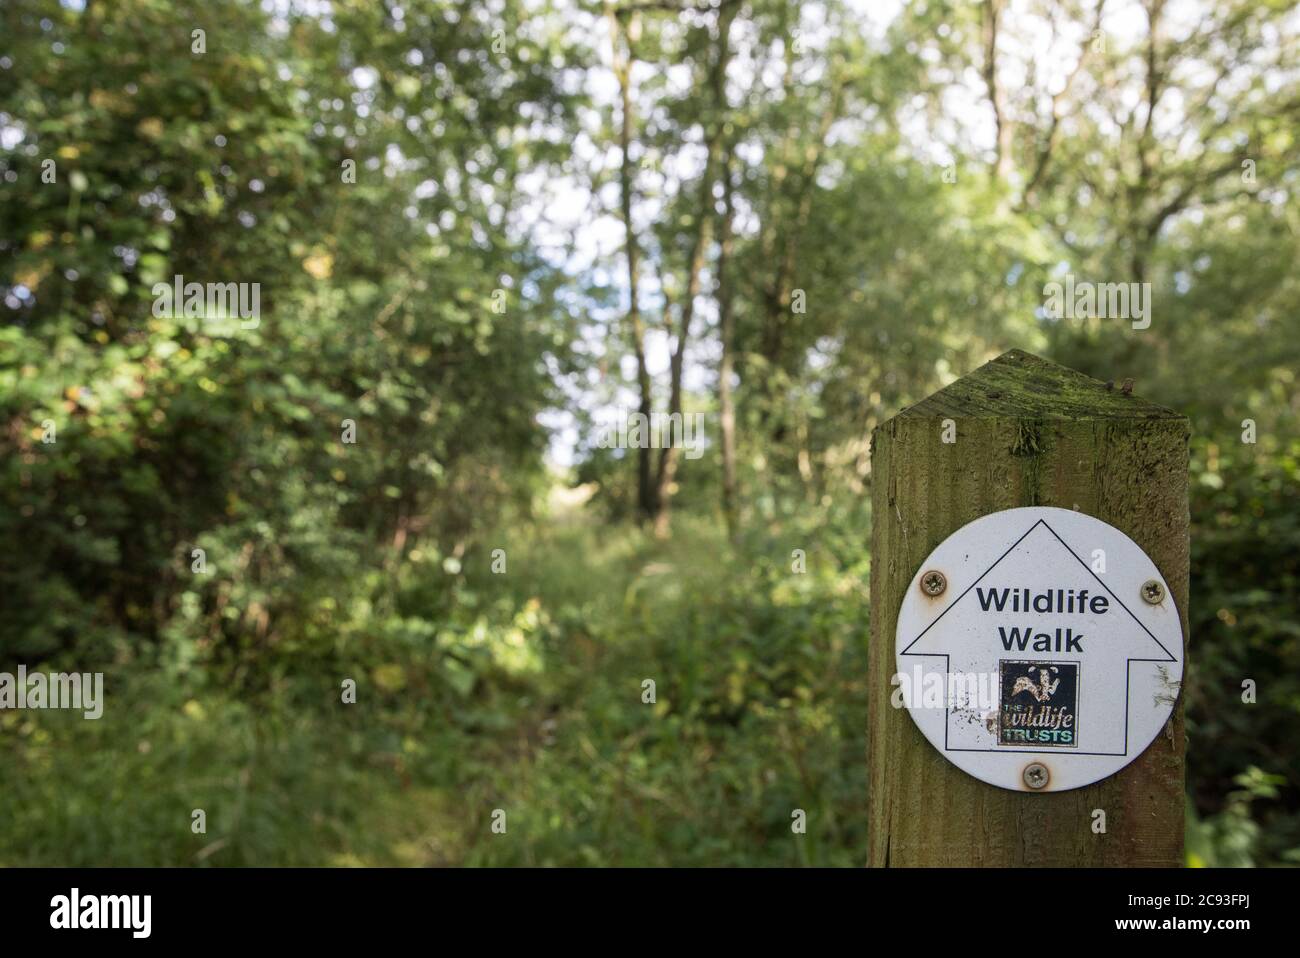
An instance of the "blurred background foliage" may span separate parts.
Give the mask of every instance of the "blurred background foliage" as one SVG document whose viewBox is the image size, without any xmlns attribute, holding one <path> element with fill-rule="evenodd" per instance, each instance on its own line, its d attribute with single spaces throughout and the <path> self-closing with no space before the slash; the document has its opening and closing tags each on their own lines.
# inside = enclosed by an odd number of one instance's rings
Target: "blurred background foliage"
<svg viewBox="0 0 1300 958">
<path fill-rule="evenodd" d="M 0 666 L 105 672 L 107 700 L 101 721 L 63 712 L 0 712 L 0 865 L 321 864 L 859 865 L 865 857 L 865 709 L 871 428 L 1011 346 L 1035 351 L 1185 412 L 1193 422 L 1188 863 L 1277 866 L 1300 862 L 1300 497 L 1297 143 L 1297 13 L 1281 0 L 852 3 L 769 0 L 678 2 L 5 0 L 0 18 Z M 704 413 L 707 445 L 699 459 L 603 448 L 597 438 L 612 409 Z M 1045 317 L 1044 284 L 1067 274 L 1098 282 L 1151 282 L 1152 323 Z M 156 315 L 154 285 L 188 281 L 260 283 L 256 325 Z M 790 832 L 795 808 L 808 813 L 807 835 Z M 357 682 L 357 704 L 341 704 L 343 680 Z"/>
</svg>

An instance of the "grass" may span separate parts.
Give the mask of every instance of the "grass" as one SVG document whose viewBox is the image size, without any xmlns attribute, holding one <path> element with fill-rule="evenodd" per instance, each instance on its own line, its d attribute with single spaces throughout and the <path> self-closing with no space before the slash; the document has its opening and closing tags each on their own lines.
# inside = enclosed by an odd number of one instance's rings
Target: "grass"
<svg viewBox="0 0 1300 958">
<path fill-rule="evenodd" d="M 510 557 L 505 575 L 490 573 L 492 542 L 465 556 L 455 576 L 428 562 L 406 571 L 394 620 L 362 629 L 357 704 L 341 705 L 337 672 L 313 658 L 302 668 L 283 662 L 265 688 L 236 692 L 209 670 L 169 674 L 138 661 L 108 673 L 105 717 L 92 723 L 66 712 L 4 714 L 2 754 L 11 772 L 0 795 L 0 865 L 855 865 L 865 856 L 865 572 L 810 554 L 807 574 L 792 572 L 788 550 L 776 536 L 733 551 L 713 524 L 679 517 L 674 539 L 660 543 L 633 528 L 601 526 L 579 517 L 500 537 Z M 790 828 L 796 809 L 807 815 L 805 835 Z M 194 810 L 205 812 L 206 831 L 194 831 Z"/>
</svg>

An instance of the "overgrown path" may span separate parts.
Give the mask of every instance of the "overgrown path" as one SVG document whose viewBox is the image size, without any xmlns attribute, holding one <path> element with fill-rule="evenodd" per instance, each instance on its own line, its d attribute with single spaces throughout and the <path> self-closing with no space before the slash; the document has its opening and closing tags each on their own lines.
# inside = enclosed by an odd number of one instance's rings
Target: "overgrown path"
<svg viewBox="0 0 1300 958">
<path fill-rule="evenodd" d="M 162 645 L 151 662 L 129 661 L 108 671 L 105 717 L 93 723 L 59 712 L 5 712 L 0 759 L 10 772 L 0 796 L 0 865 L 669 865 L 861 864 L 864 856 L 866 563 L 849 544 L 776 531 L 731 548 L 716 525 L 680 516 L 668 542 L 582 514 L 486 539 L 457 561 L 413 551 L 397 587 L 376 580 L 375 601 L 295 626 L 302 636 L 278 644 L 271 668 L 251 669 L 179 656 L 186 644 Z M 502 574 L 491 572 L 494 541 L 504 543 L 508 562 Z M 356 703 L 339 700 L 346 680 L 356 681 Z M 791 830 L 799 811 L 807 819 L 806 833 Z"/>
<path fill-rule="evenodd" d="M 505 575 L 473 576 L 469 588 L 513 614 L 510 627 L 487 631 L 494 656 L 454 710 L 461 724 L 447 731 L 446 748 L 473 757 L 444 780 L 408 787 L 377 817 L 395 824 L 394 857 L 409 864 L 861 864 L 862 852 L 865 578 L 825 568 L 796 573 L 788 551 L 756 554 L 731 550 L 714 526 L 680 521 L 674 539 L 662 543 L 629 528 L 603 526 L 589 521 L 544 525 L 520 547 L 511 548 Z M 791 829 L 800 810 L 809 825 L 802 835 Z"/>
</svg>

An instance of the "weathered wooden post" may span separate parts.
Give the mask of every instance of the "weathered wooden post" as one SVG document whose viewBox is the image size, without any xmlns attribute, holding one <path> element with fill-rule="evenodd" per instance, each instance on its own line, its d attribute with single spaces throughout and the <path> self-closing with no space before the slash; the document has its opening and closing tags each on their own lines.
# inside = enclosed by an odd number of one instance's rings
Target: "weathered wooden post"
<svg viewBox="0 0 1300 958">
<path fill-rule="evenodd" d="M 869 733 L 871 866 L 1174 866 L 1183 862 L 1184 734 L 1180 685 L 1187 626 L 1189 523 L 1187 496 L 1188 423 L 1185 417 L 1062 366 L 1014 349 L 880 425 L 874 433 Z M 959 685 L 978 671 L 991 689 L 982 703 L 966 693 L 899 706 L 902 692 L 942 674 Z"/>
</svg>

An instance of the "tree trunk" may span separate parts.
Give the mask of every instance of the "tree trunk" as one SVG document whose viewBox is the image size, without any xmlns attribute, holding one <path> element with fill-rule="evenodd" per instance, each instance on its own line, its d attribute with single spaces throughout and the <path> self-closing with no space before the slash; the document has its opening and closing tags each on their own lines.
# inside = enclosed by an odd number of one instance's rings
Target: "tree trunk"
<svg viewBox="0 0 1300 958">
<path fill-rule="evenodd" d="M 695 302 L 698 297 L 714 214 L 713 201 L 714 172 L 717 167 L 725 124 L 724 117 L 726 106 L 725 77 L 729 53 L 729 35 L 735 7 L 725 7 L 719 14 L 719 34 L 717 50 L 709 76 L 712 93 L 711 115 L 706 126 L 706 158 L 698 193 L 696 229 L 688 259 L 686 289 L 680 308 L 679 328 L 670 361 L 669 423 L 674 422 L 682 416 L 682 381 L 685 349 L 689 340 Z M 654 498 L 656 510 L 654 528 L 657 536 L 666 537 L 670 528 L 672 500 L 680 453 L 677 443 L 671 440 L 661 450 Z"/>
<path fill-rule="evenodd" d="M 1013 168 L 1012 144 L 1013 140 L 1013 124 L 1003 88 L 999 84 L 997 74 L 997 49 L 1003 0 L 986 0 L 983 15 L 984 47 L 984 74 L 989 100 L 994 113 L 996 136 L 996 156 L 994 174 L 997 179 L 1005 183 L 1009 178 Z"/>
<path fill-rule="evenodd" d="M 722 171 L 724 194 L 724 212 L 719 230 L 720 248 L 717 269 L 717 285 L 716 289 L 721 347 L 718 390 L 720 417 L 720 436 L 722 467 L 722 481 L 721 504 L 729 538 L 734 542 L 738 535 L 735 447 L 735 415 L 731 383 L 734 367 L 733 341 L 734 337 L 734 309 L 733 292 L 728 269 L 734 246 L 731 158 L 729 151 L 723 161 Z"/>
<path fill-rule="evenodd" d="M 652 386 L 646 359 L 644 324 L 640 314 L 638 292 L 639 250 L 633 220 L 633 171 L 629 154 L 634 118 L 630 84 L 633 58 L 631 44 L 612 5 L 607 5 L 606 10 L 611 27 L 613 67 L 620 89 L 621 115 L 619 138 L 621 152 L 620 175 L 620 206 L 624 224 L 629 298 L 627 324 L 636 360 L 640 415 L 648 425 L 652 412 Z M 655 518 L 658 511 L 656 489 L 653 481 L 652 450 L 643 443 L 638 449 L 638 512 L 642 522 Z"/>
</svg>

